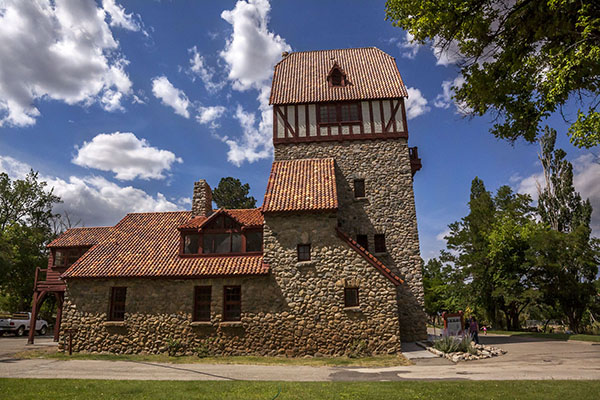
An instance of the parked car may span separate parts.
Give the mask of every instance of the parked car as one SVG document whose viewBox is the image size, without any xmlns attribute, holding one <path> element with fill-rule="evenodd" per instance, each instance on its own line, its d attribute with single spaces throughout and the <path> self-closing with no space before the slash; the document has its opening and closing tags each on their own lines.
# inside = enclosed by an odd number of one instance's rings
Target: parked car
<svg viewBox="0 0 600 400">
<path fill-rule="evenodd" d="M 16 336 L 23 336 L 30 328 L 30 323 L 31 313 L 27 312 L 20 312 L 12 315 L 7 318 L 0 318 L 0 334 L 4 334 L 6 332 L 10 332 L 15 333 Z M 44 320 L 38 317 L 35 324 L 35 330 L 41 335 L 45 335 L 48 329 L 48 323 Z"/>
</svg>

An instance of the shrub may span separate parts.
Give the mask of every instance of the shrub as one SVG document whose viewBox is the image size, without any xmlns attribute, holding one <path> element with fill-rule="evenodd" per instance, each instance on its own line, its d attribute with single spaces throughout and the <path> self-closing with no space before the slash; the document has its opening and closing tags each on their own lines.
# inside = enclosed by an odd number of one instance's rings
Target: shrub
<svg viewBox="0 0 600 400">
<path fill-rule="evenodd" d="M 211 345 L 214 342 L 214 338 L 207 338 L 205 341 L 200 343 L 195 349 L 195 354 L 200 358 L 205 358 L 214 355 Z"/>
<path fill-rule="evenodd" d="M 184 346 L 180 340 L 170 338 L 168 339 L 167 340 L 167 347 L 168 355 L 171 356 L 176 356 L 182 351 Z"/>
<path fill-rule="evenodd" d="M 467 334 L 461 338 L 450 336 L 445 336 L 435 341 L 433 347 L 436 349 L 445 353 L 462 352 L 473 354 L 476 354 L 476 349 L 472 346 L 471 339 Z"/>
<path fill-rule="evenodd" d="M 347 356 L 350 358 L 358 358 L 362 356 L 368 355 L 367 352 L 367 345 L 365 341 L 363 340 L 354 340 L 349 346 L 347 352 Z"/>
</svg>

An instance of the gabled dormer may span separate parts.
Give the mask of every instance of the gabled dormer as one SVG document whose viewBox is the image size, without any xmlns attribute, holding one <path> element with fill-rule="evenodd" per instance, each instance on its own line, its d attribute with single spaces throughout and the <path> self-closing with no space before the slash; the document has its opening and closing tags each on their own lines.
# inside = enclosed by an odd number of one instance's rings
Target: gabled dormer
<svg viewBox="0 0 600 400">
<path fill-rule="evenodd" d="M 181 257 L 190 257 L 236 255 L 262 254 L 263 219 L 261 209 L 245 209 L 233 210 L 219 209 L 208 217 L 198 216 L 178 228 L 181 236 L 179 252 Z"/>
<path fill-rule="evenodd" d="M 346 73 L 341 69 L 337 62 L 334 62 L 334 64 L 329 72 L 327 76 L 327 81 L 330 87 L 345 87 L 348 82 Z"/>
</svg>

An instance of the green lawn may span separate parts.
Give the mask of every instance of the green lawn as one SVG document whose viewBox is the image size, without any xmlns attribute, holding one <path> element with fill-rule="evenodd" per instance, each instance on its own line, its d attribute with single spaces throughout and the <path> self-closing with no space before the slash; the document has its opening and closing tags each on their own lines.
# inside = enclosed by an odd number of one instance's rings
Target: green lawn
<svg viewBox="0 0 600 400">
<path fill-rule="evenodd" d="M 490 333 L 506 335 L 515 336 L 522 336 L 549 339 L 568 341 L 569 340 L 581 341 L 594 342 L 600 342 L 600 335 L 596 335 L 576 334 L 571 335 L 563 333 L 544 333 L 532 332 L 510 331 L 498 331 L 494 330 L 492 331 L 487 331 Z"/>
<path fill-rule="evenodd" d="M 13 358 L 30 359 L 39 358 L 65 360 L 91 360 L 155 362 L 181 364 L 192 363 L 231 364 L 277 365 L 335 366 L 347 366 L 380 367 L 411 365 L 410 361 L 401 355 L 366 357 L 355 358 L 341 357 L 297 358 L 275 357 L 245 356 L 228 356 L 200 358 L 196 356 L 185 356 L 171 357 L 165 354 L 138 354 L 134 355 L 104 354 L 74 353 L 70 356 L 66 353 L 59 352 L 54 349 L 25 351 L 17 354 Z"/>
<path fill-rule="evenodd" d="M 16 399 L 20 400 L 35 399 L 59 399 L 63 400 L 76 399 L 204 399 L 217 400 L 221 399 L 260 400 L 275 399 L 279 400 L 300 399 L 358 399 L 362 400 L 375 399 L 379 400 L 394 399 L 441 399 L 445 400 L 496 399 L 597 399 L 600 392 L 600 381 L 415 381 L 393 382 L 333 382 L 319 383 L 315 382 L 303 383 L 278 382 L 222 381 L 114 381 L 92 380 L 65 380 L 0 379 L 0 391 L 3 399 Z"/>
</svg>

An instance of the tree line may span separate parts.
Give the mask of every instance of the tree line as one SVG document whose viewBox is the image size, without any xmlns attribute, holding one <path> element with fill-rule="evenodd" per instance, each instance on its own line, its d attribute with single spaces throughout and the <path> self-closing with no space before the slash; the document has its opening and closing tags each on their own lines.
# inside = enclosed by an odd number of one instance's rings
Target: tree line
<svg viewBox="0 0 600 400">
<path fill-rule="evenodd" d="M 598 265 L 600 261 L 600 241 L 592 236 L 590 225 L 592 210 L 589 200 L 583 200 L 573 185 L 573 168 L 562 149 L 555 149 L 556 131 L 546 127 L 540 139 L 541 150 L 539 156 L 544 172 L 544 182 L 538 185 L 538 204 L 534 206 L 530 195 L 516 193 L 508 186 L 502 186 L 494 194 L 486 189 L 483 181 L 477 177 L 472 181 L 468 213 L 464 218 L 449 225 L 446 249 L 436 258 L 429 260 L 424 267 L 425 306 L 428 314 L 434 316 L 444 311 L 469 310 L 494 327 L 504 327 L 510 330 L 519 330 L 525 313 L 533 319 L 557 319 L 565 321 L 572 332 L 579 333 L 600 320 L 600 282 L 598 278 Z"/>
</svg>

